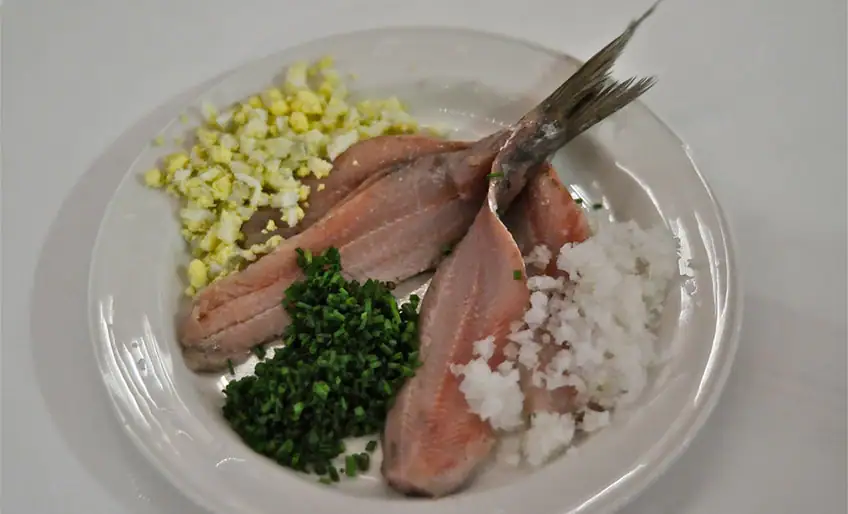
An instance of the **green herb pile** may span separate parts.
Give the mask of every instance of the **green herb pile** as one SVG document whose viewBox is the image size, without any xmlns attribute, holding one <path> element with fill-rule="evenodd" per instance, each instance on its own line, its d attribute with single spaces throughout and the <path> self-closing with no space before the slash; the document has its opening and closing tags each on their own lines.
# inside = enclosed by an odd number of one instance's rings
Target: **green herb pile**
<svg viewBox="0 0 848 514">
<path fill-rule="evenodd" d="M 313 256 L 307 251 L 298 250 L 298 262 L 306 278 L 288 287 L 283 305 L 292 321 L 284 333 L 284 347 L 277 349 L 272 358 L 258 362 L 254 375 L 230 382 L 225 389 L 224 417 L 250 448 L 290 468 L 325 476 L 324 481 L 339 481 L 339 474 L 330 461 L 346 451 L 343 439 L 377 433 L 381 430 L 388 410 L 397 392 L 418 366 L 418 298 L 414 296 L 400 308 L 390 290 L 393 285 L 370 280 L 362 284 L 344 279 L 338 250 L 331 248 L 322 255 Z M 344 471 L 349 477 L 369 467 L 368 453 L 347 456 Z"/>
</svg>

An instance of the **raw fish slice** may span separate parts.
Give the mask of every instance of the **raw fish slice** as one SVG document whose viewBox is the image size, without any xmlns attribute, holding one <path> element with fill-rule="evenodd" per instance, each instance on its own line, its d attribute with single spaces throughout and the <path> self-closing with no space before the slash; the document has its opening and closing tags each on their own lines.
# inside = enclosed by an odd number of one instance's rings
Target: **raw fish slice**
<svg viewBox="0 0 848 514">
<path fill-rule="evenodd" d="M 239 272 L 215 282 L 198 294 L 189 313 L 180 320 L 179 335 L 190 367 L 197 371 L 220 369 L 229 360 L 235 363 L 244 361 L 252 347 L 280 335 L 288 323 L 288 317 L 281 305 L 286 288 L 302 276 L 297 266 L 295 248 L 305 248 L 317 253 L 333 246 L 339 249 L 345 272 L 353 278 L 401 281 L 434 267 L 443 256 L 442 248 L 456 242 L 466 233 L 482 203 L 486 186 L 485 177 L 503 140 L 502 136 L 493 136 L 476 143 L 466 150 L 440 154 L 429 154 L 403 165 L 398 171 L 385 175 L 346 199 L 310 228 L 282 243 L 275 251 Z M 453 178 L 477 175 L 481 179 L 457 185 Z"/>
<path fill-rule="evenodd" d="M 291 237 L 311 226 L 367 179 L 381 176 L 397 169 L 399 164 L 427 154 L 453 151 L 467 148 L 470 143 L 455 141 L 449 141 L 421 135 L 397 135 L 393 136 L 379 136 L 358 142 L 337 157 L 333 163 L 333 170 L 327 178 L 319 179 L 313 175 L 300 180 L 302 184 L 310 187 L 309 206 L 303 219 L 295 227 L 289 227 L 281 218 L 281 210 L 273 207 L 262 207 L 241 227 L 245 237 L 243 244 L 246 248 L 258 243 L 262 243 L 272 236 L 278 234 L 285 238 Z M 272 219 L 278 228 L 274 230 L 263 232 Z M 323 183 L 323 189 L 318 188 Z"/>
<path fill-rule="evenodd" d="M 494 367 L 504 359 L 501 352 L 511 321 L 521 316 L 530 295 L 524 280 L 514 278 L 514 272 L 524 273 L 523 259 L 513 239 L 494 211 L 487 206 L 481 209 L 468 233 L 437 270 L 422 304 L 420 323 L 421 344 L 420 353 L 423 365 L 402 389 L 388 417 L 383 437 L 384 459 L 381 472 L 392 487 L 404 493 L 434 496 L 449 494 L 464 484 L 490 452 L 495 442 L 495 434 L 489 424 L 470 411 L 459 385 L 459 380 L 450 370 L 451 363 L 468 363 L 472 358 L 472 342 L 493 336 L 496 352 L 489 364 Z"/>
<path fill-rule="evenodd" d="M 559 179 L 554 169 L 549 166 L 533 177 L 507 213 L 506 222 L 523 254 L 527 255 L 538 246 L 546 246 L 554 255 L 546 269 L 540 270 L 532 266 L 527 269 L 528 276 L 543 275 L 567 279 L 567 274 L 558 269 L 556 263 L 558 251 L 564 244 L 582 242 L 591 235 L 585 214 Z M 525 411 L 529 414 L 544 411 L 563 413 L 573 411 L 576 391 L 573 387 L 565 386 L 550 390 L 543 384 L 533 383 L 531 370 L 520 364 L 522 390 L 525 396 Z M 543 342 L 538 355 L 540 369 L 544 370 L 562 348 L 553 341 Z"/>
<path fill-rule="evenodd" d="M 590 236 L 589 225 L 583 209 L 578 205 L 561 181 L 553 167 L 545 163 L 540 172 L 533 177 L 508 211 L 505 217 L 505 223 L 512 233 L 523 255 L 528 255 L 536 246 L 543 245 L 556 254 L 563 245 L 570 242 L 581 242 Z M 555 257 L 546 269 L 542 270 L 546 275 L 555 277 L 562 273 L 556 266 Z M 534 269 L 529 269 L 528 274 L 540 274 Z"/>
<path fill-rule="evenodd" d="M 438 497 L 455 492 L 471 480 L 494 446 L 495 436 L 492 426 L 472 413 L 453 371 L 455 365 L 465 365 L 473 358 L 474 342 L 493 337 L 494 356 L 488 363 L 493 370 L 503 359 L 503 349 L 510 324 L 521 317 L 528 303 L 529 293 L 525 282 L 514 278 L 515 270 L 524 275 L 524 263 L 517 245 L 497 215 L 499 210 L 505 211 L 550 155 L 585 130 L 639 96 L 653 84 L 652 80 L 613 82 L 608 75 L 608 71 L 637 26 L 650 12 L 631 24 L 623 34 L 591 59 L 548 98 L 516 124 L 493 165 L 493 175 L 502 175 L 490 185 L 487 203 L 482 208 L 471 228 L 450 257 L 440 265 L 422 304 L 420 329 L 422 366 L 404 386 L 388 416 L 383 435 L 384 460 L 381 471 L 389 485 L 403 493 Z"/>
</svg>

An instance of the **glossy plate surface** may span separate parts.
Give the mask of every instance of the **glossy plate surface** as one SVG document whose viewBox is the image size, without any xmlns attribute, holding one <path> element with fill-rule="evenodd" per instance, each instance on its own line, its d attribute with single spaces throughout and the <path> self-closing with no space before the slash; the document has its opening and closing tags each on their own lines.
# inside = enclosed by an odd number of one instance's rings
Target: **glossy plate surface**
<svg viewBox="0 0 848 514">
<path fill-rule="evenodd" d="M 194 501 L 217 513 L 382 513 L 394 512 L 446 514 L 468 512 L 536 513 L 609 512 L 646 487 L 685 448 L 716 402 L 735 353 L 740 316 L 740 298 L 730 239 L 721 211 L 681 141 L 641 103 L 636 103 L 569 145 L 552 160 L 573 191 L 591 202 L 602 201 L 618 219 L 634 219 L 644 226 L 663 221 L 680 240 L 685 276 L 670 294 L 661 329 L 660 345 L 672 356 L 656 376 L 635 410 L 615 414 L 612 426 L 588 440 L 578 451 L 529 474 L 492 467 L 464 493 L 438 501 L 399 498 L 386 490 L 376 474 L 331 489 L 283 469 L 244 446 L 219 415 L 225 376 L 197 377 L 184 366 L 175 336 L 174 319 L 184 286 L 176 269 L 188 261 L 171 199 L 142 185 L 138 177 L 169 149 L 144 148 L 116 192 L 101 225 L 91 264 L 89 295 L 90 324 L 100 371 L 127 433 L 157 468 Z M 351 93 L 363 96 L 399 96 L 421 122 L 447 125 L 457 138 L 475 138 L 513 121 L 548 94 L 577 68 L 578 61 L 535 45 L 495 35 L 458 29 L 409 28 L 376 30 L 339 35 L 298 46 L 236 69 L 186 108 L 196 115 L 203 101 L 222 106 L 267 87 L 290 62 L 333 54 L 340 70 L 357 74 Z M 187 129 L 176 120 L 162 131 L 169 137 Z M 652 94 L 663 94 L 662 78 Z"/>
</svg>

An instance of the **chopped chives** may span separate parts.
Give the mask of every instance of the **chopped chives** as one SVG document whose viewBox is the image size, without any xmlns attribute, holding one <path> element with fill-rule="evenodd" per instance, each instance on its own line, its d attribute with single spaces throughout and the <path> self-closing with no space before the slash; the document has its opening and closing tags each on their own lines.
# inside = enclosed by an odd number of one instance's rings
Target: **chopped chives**
<svg viewBox="0 0 848 514">
<path fill-rule="evenodd" d="M 488 174 L 487 177 L 489 179 L 503 178 L 504 177 L 504 173 L 502 172 L 494 172 Z"/>
<path fill-rule="evenodd" d="M 344 439 L 380 432 L 397 392 L 420 365 L 418 351 L 418 297 L 414 295 L 402 306 L 391 294 L 391 284 L 370 280 L 362 282 L 344 279 L 339 251 L 332 248 L 316 255 L 299 249 L 296 256 L 305 276 L 286 290 L 283 306 L 292 320 L 282 335 L 282 346 L 256 365 L 255 375 L 231 381 L 225 389 L 224 417 L 246 444 L 256 451 L 294 470 L 316 474 L 331 481 L 341 474 L 355 476 L 359 470 L 370 466 L 370 457 L 351 456 L 340 469 L 330 463 L 346 452 Z M 374 440 L 365 450 L 373 451 L 378 444 Z"/>
<path fill-rule="evenodd" d="M 316 382 L 313 386 L 313 391 L 318 397 L 322 399 L 326 399 L 329 393 L 329 385 L 324 382 Z"/>
<path fill-rule="evenodd" d="M 367 452 L 371 453 L 375 451 L 377 447 L 378 443 L 376 440 L 371 440 L 367 443 L 365 448 Z"/>
<path fill-rule="evenodd" d="M 347 455 L 345 459 L 345 474 L 349 477 L 355 477 L 357 474 L 357 466 L 356 459 L 354 455 Z"/>
<path fill-rule="evenodd" d="M 359 471 L 364 472 L 368 471 L 370 467 L 370 455 L 364 452 L 355 455 L 356 462 L 358 467 Z"/>
<path fill-rule="evenodd" d="M 581 198 L 574 198 L 575 203 L 580 204 L 581 204 L 585 201 Z"/>
<path fill-rule="evenodd" d="M 516 280 L 521 280 L 523 277 L 521 270 L 514 270 L 513 273 L 513 279 Z"/>
<path fill-rule="evenodd" d="M 599 210 L 603 208 L 603 204 L 601 203 L 594 203 L 592 207 L 593 207 L 594 210 Z"/>
<path fill-rule="evenodd" d="M 235 374 L 234 366 L 232 361 L 231 359 L 227 359 L 227 365 L 229 373 L 234 376 Z"/>
<path fill-rule="evenodd" d="M 331 466 L 328 471 L 329 477 L 333 482 L 339 482 L 340 478 L 339 473 L 335 466 Z"/>
</svg>

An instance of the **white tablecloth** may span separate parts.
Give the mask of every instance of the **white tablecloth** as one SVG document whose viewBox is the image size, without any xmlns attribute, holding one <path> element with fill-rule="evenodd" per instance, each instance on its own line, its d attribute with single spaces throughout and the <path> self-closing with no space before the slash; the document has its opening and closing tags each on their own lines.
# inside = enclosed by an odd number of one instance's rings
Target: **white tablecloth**
<svg viewBox="0 0 848 514">
<path fill-rule="evenodd" d="M 3 204 L 2 504 L 5 514 L 200 513 L 138 454 L 114 419 L 94 365 L 84 317 L 86 258 L 104 203 L 124 169 L 85 175 L 102 153 L 120 136 L 146 141 L 174 108 L 137 123 L 180 93 L 244 61 L 323 34 L 389 24 L 436 24 L 475 27 L 530 39 L 586 58 L 648 4 L 624 0 L 482 0 L 406 2 L 383 0 L 239 0 L 18 0 L 3 6 Z M 844 0 L 668 0 L 635 40 L 622 65 L 627 72 L 658 73 L 661 84 L 645 99 L 689 144 L 735 229 L 745 292 L 745 320 L 736 364 L 718 408 L 682 458 L 625 512 L 647 514 L 846 512 L 846 6 Z M 33 293 L 79 308 L 30 312 Z M 38 340 L 39 324 L 67 325 L 65 340 Z"/>
</svg>

